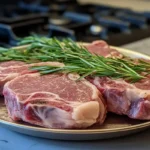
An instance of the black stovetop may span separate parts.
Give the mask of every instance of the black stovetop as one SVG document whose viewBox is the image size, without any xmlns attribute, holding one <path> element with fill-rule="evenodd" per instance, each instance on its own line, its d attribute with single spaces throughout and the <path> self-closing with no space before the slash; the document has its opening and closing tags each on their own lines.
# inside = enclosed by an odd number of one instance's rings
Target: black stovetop
<svg viewBox="0 0 150 150">
<path fill-rule="evenodd" d="M 9 5 L 1 6 L 0 13 L 0 46 L 8 47 L 17 45 L 17 42 L 22 38 L 30 35 L 34 35 L 50 37 L 66 38 L 67 37 L 71 38 L 76 41 L 90 42 L 94 40 L 106 40 L 109 44 L 118 46 L 139 40 L 150 36 L 150 12 L 143 12 L 139 13 L 131 10 L 127 8 L 122 9 L 117 7 L 112 7 L 105 5 L 81 4 L 75 0 L 69 1 L 71 0 L 43 0 L 42 2 L 38 0 L 27 0 L 17 1 L 15 5 L 11 4 Z"/>
</svg>

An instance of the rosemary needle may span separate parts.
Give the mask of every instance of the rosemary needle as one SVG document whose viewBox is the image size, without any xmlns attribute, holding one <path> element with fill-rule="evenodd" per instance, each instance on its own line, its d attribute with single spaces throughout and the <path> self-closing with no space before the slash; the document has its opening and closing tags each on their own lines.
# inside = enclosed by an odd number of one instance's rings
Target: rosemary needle
<svg viewBox="0 0 150 150">
<path fill-rule="evenodd" d="M 8 50 L 0 51 L 0 56 L 4 56 L 2 57 L 1 57 L 0 61 L 11 60 L 20 60 L 28 62 L 47 61 L 57 61 L 62 62 L 66 65 L 63 67 L 41 66 L 37 66 L 30 68 L 38 71 L 42 74 L 46 74 L 56 72 L 77 73 L 81 75 L 81 78 L 83 78 L 90 75 L 93 76 L 98 76 L 102 77 L 105 76 L 115 78 L 123 78 L 132 82 L 135 82 L 145 77 L 139 74 L 143 72 L 144 71 L 150 71 L 149 67 L 150 63 L 146 62 L 139 62 L 137 65 L 131 58 L 130 60 L 114 58 L 104 58 L 106 57 L 91 54 L 84 46 L 79 45 L 70 39 L 65 39 L 61 41 L 56 38 L 35 37 L 28 37 L 23 40 L 19 43 L 22 45 L 30 44 L 25 51 L 20 51 L 13 49 Z"/>
</svg>

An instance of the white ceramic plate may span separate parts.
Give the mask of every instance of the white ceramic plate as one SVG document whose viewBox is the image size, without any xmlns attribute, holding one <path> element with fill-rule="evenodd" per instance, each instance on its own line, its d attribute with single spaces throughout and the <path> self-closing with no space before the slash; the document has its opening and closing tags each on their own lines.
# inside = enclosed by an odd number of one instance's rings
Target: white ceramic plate
<svg viewBox="0 0 150 150">
<path fill-rule="evenodd" d="M 68 140 L 90 140 L 103 139 L 117 137 L 131 134 L 142 131 L 143 130 L 150 127 L 150 121 L 144 121 L 134 120 L 129 118 L 125 116 L 121 116 L 112 114 L 108 114 L 107 118 L 104 124 L 100 126 L 101 125 L 95 125 L 87 129 L 69 129 L 71 130 L 65 129 L 49 129 L 31 125 L 23 122 L 13 122 L 8 116 L 6 108 L 4 104 L 4 102 L 3 98 L 1 98 L 0 103 L 0 125 L 11 130 L 21 133 L 33 136 L 47 138 L 51 139 Z M 125 55 L 134 58 L 141 58 L 150 59 L 150 57 L 146 55 L 136 52 L 116 47 L 113 47 Z"/>
</svg>

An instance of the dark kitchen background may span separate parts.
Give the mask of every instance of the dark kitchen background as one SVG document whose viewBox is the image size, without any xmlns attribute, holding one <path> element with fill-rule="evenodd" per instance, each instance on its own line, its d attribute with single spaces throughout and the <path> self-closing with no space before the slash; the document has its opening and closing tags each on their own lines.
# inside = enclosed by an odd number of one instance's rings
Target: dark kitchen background
<svg viewBox="0 0 150 150">
<path fill-rule="evenodd" d="M 112 5 L 112 0 L 105 2 L 97 0 L 97 3 L 92 3 L 92 0 L 87 3 L 83 3 L 82 1 L 72 0 L 4 0 L 0 2 L 0 46 L 7 47 L 16 46 L 18 41 L 22 38 L 31 35 L 35 35 L 49 37 L 57 37 L 61 39 L 67 37 L 71 38 L 75 41 L 92 42 L 90 41 L 102 39 L 106 40 L 109 44 L 118 46 L 137 41 L 145 38 L 150 36 L 150 11 L 144 9 L 139 11 L 131 8 L 133 7 L 127 7 L 132 5 L 137 8 L 132 1 L 132 0 L 127 2 L 131 3 L 125 7 L 117 5 L 121 1 L 115 1 L 116 5 Z"/>
</svg>

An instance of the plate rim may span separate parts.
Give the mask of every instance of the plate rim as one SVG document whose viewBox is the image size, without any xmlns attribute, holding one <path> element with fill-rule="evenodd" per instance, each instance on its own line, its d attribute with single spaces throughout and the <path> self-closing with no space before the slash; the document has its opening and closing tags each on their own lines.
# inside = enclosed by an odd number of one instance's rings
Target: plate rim
<svg viewBox="0 0 150 150">
<path fill-rule="evenodd" d="M 31 125 L 26 125 L 14 122 L 10 122 L 2 119 L 0 119 L 0 124 L 10 126 L 16 127 L 21 129 L 22 128 L 28 130 L 30 130 L 40 132 L 56 133 L 69 134 L 93 134 L 108 133 L 112 133 L 126 131 L 134 130 L 143 128 L 150 127 L 150 121 L 148 121 L 134 125 L 129 126 L 125 127 L 114 128 L 106 129 L 93 129 L 87 128 L 89 129 L 55 129 L 39 127 L 38 126 L 36 127 Z M 118 51 L 124 53 L 122 52 L 128 53 L 132 55 L 142 56 L 143 57 L 147 59 L 150 59 L 150 56 L 146 55 L 148 54 L 145 54 L 131 50 L 123 48 L 122 48 L 115 46 L 109 46 L 112 48 L 117 50 Z M 18 46 L 14 48 L 17 48 L 19 51 L 19 49 L 23 49 L 27 47 L 25 46 Z"/>
<path fill-rule="evenodd" d="M 150 127 L 150 121 L 144 122 L 145 123 L 140 123 L 136 125 L 132 125 L 127 127 L 123 127 L 110 129 L 82 129 L 54 129 L 49 128 L 35 127 L 31 125 L 32 126 L 17 123 L 13 122 L 10 122 L 0 119 L 0 124 L 16 127 L 22 129 L 20 128 L 25 129 L 39 132 L 54 133 L 71 134 L 88 134 L 105 133 L 113 133 L 117 132 L 126 131 L 135 130 L 143 128 Z"/>
</svg>

